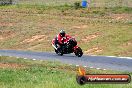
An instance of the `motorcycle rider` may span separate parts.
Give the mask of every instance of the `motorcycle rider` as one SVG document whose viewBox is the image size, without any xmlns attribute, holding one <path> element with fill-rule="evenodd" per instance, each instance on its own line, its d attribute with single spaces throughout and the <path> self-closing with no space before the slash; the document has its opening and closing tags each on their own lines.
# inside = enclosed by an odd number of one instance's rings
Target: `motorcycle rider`
<svg viewBox="0 0 132 88">
<path fill-rule="evenodd" d="M 71 38 L 72 38 L 70 35 L 66 34 L 67 33 L 63 30 L 61 30 L 57 36 L 56 36 L 54 40 L 53 38 L 52 44 L 53 42 L 52 46 L 57 50 L 62 46 L 67 43 L 67 41 Z"/>
</svg>

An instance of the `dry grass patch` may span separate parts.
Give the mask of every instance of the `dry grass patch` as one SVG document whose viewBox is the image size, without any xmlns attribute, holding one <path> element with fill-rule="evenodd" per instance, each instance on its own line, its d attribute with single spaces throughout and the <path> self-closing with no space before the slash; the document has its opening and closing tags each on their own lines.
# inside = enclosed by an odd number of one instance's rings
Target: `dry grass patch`
<svg viewBox="0 0 132 88">
<path fill-rule="evenodd" d="M 25 68 L 26 66 L 21 64 L 13 63 L 0 63 L 0 68 Z"/>
<path fill-rule="evenodd" d="M 88 25 L 81 25 L 79 26 L 74 26 L 71 28 L 76 29 L 84 29 L 88 27 Z"/>
<path fill-rule="evenodd" d="M 16 25 L 14 23 L 6 22 L 2 23 L 1 21 L 0 26 L 0 27 L 5 26 L 12 27 L 10 26 Z"/>
<path fill-rule="evenodd" d="M 80 39 L 84 42 L 89 42 L 94 39 L 100 36 L 100 33 L 93 33 L 95 34 L 91 34 L 87 36 L 84 37 L 86 38 Z"/>
<path fill-rule="evenodd" d="M 83 52 L 86 54 L 91 55 L 102 52 L 104 50 L 99 47 L 94 47 L 90 49 L 89 49 L 86 51 Z"/>
<path fill-rule="evenodd" d="M 0 40 L 2 40 L 16 36 L 15 35 L 15 33 L 13 31 L 5 30 L 4 31 L 0 31 Z"/>
<path fill-rule="evenodd" d="M 132 41 L 128 41 L 130 42 L 125 43 L 121 46 L 126 47 L 132 46 Z"/>
<path fill-rule="evenodd" d="M 132 41 L 129 41 L 125 43 L 120 46 L 122 50 L 123 48 L 124 51 L 119 52 L 120 57 L 122 55 L 126 55 L 131 57 L 132 55 Z"/>
<path fill-rule="evenodd" d="M 45 35 L 34 35 L 36 36 L 32 36 L 31 38 L 26 39 L 20 43 L 31 43 L 35 41 L 36 41 L 40 42 L 45 40 L 46 38 L 47 40 L 47 36 Z"/>
<path fill-rule="evenodd" d="M 118 20 L 132 20 L 132 15 L 131 14 L 127 14 L 123 13 L 125 14 L 111 14 L 111 16 L 109 16 L 113 19 Z"/>
</svg>

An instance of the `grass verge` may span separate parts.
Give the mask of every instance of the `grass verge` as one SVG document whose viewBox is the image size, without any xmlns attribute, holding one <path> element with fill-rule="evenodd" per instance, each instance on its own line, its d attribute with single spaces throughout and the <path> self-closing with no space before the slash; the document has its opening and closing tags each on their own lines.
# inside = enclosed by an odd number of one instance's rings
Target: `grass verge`
<svg viewBox="0 0 132 88">
<path fill-rule="evenodd" d="M 82 86 L 78 85 L 76 82 L 76 78 L 77 70 L 78 68 L 74 66 L 65 65 L 58 62 L 42 61 L 34 61 L 29 59 L 25 60 L 21 58 L 7 57 L 3 56 L 1 57 L 0 58 L 0 88 L 89 88 L 87 87 L 96 88 L 118 88 L 116 87 L 123 88 L 131 88 L 132 84 L 132 83 L 128 84 L 89 84 Z M 87 69 L 87 73 L 92 74 L 105 74 L 112 73 L 116 74 L 117 73 L 121 74 L 122 73 L 130 73 L 128 74 L 132 75 L 132 73 L 126 72 L 107 71 L 98 70 L 92 69 Z M 7 65 L 9 66 L 6 66 Z"/>
</svg>

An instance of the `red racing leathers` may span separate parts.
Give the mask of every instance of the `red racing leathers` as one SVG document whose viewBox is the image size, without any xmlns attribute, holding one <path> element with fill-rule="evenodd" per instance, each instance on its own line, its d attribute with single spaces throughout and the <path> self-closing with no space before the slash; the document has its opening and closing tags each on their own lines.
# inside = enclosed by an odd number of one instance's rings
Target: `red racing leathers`
<svg viewBox="0 0 132 88">
<path fill-rule="evenodd" d="M 63 37 L 59 34 L 55 37 L 56 38 L 52 40 L 52 44 L 54 44 L 57 49 L 57 44 L 61 45 L 60 46 L 66 43 L 67 43 L 67 42 L 71 37 L 72 39 L 72 37 L 66 34 L 65 37 Z"/>
<path fill-rule="evenodd" d="M 72 39 L 72 37 L 66 34 L 65 37 L 61 37 L 61 35 L 59 33 L 57 36 L 58 43 L 61 44 L 67 43 L 67 42 L 71 37 Z"/>
</svg>

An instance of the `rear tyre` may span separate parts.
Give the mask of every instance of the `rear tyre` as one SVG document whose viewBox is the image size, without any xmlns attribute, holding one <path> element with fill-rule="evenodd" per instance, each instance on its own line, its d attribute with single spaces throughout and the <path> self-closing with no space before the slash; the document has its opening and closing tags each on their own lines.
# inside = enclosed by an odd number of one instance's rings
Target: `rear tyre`
<svg viewBox="0 0 132 88">
<path fill-rule="evenodd" d="M 76 52 L 74 52 L 76 56 L 81 57 L 83 54 L 82 50 L 79 46 L 75 51 Z"/>
</svg>

